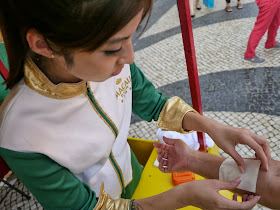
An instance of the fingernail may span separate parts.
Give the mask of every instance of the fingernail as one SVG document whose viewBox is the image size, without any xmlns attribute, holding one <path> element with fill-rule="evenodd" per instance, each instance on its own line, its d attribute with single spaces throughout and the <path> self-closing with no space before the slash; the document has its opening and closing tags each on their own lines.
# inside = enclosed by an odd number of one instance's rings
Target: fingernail
<svg viewBox="0 0 280 210">
<path fill-rule="evenodd" d="M 242 166 L 239 166 L 240 173 L 243 174 L 244 172 L 244 170 Z"/>
<path fill-rule="evenodd" d="M 257 201 L 259 201 L 261 197 L 262 196 L 257 196 Z"/>
</svg>

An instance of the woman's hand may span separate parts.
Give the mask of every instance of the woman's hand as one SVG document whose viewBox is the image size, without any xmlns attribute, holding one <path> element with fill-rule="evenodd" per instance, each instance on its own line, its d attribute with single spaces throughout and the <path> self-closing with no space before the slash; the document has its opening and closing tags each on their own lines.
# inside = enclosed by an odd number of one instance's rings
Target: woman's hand
<svg viewBox="0 0 280 210">
<path fill-rule="evenodd" d="M 183 119 L 183 128 L 186 130 L 192 130 L 204 132 L 208 134 L 215 142 L 218 146 L 232 157 L 237 163 L 239 167 L 241 172 L 243 172 L 245 168 L 244 166 L 244 162 L 240 155 L 239 155 L 235 149 L 236 144 L 242 144 L 247 145 L 255 151 L 257 158 L 261 160 L 262 165 L 262 169 L 268 170 L 268 159 L 271 159 L 269 144 L 265 139 L 261 137 L 246 129 L 236 128 L 229 126 L 221 124 L 209 118 L 196 114 L 192 112 L 188 112 Z"/>
<path fill-rule="evenodd" d="M 225 209 L 223 210 L 236 209 L 242 210 L 245 209 L 252 209 L 256 205 L 260 198 L 260 196 L 252 196 L 254 195 L 246 196 L 246 195 L 242 197 L 242 203 L 237 202 L 237 194 L 233 194 L 233 200 L 228 199 L 219 194 L 219 190 L 233 190 L 241 183 L 241 177 L 231 182 L 224 182 L 217 180 L 203 180 L 193 181 L 182 184 L 181 183 L 182 187 L 186 186 L 186 190 L 188 190 L 187 195 L 189 197 L 188 202 L 192 205 L 202 209 L 213 210 Z"/>
<path fill-rule="evenodd" d="M 236 128 L 220 124 L 215 128 L 208 132 L 209 136 L 214 140 L 218 147 L 222 149 L 222 150 L 230 155 L 237 163 L 239 167 L 241 173 L 243 173 L 245 169 L 245 165 L 243 160 L 241 156 L 237 152 L 234 147 L 239 144 L 247 145 L 255 151 L 256 155 L 261 161 L 262 165 L 261 166 L 263 170 L 268 170 L 268 161 L 271 157 L 269 143 L 263 138 L 246 129 Z"/>
</svg>

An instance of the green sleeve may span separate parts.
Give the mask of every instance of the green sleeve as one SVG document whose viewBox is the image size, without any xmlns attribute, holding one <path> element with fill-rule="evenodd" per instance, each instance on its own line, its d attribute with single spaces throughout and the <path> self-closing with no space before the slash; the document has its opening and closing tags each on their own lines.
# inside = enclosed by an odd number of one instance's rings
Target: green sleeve
<svg viewBox="0 0 280 210">
<path fill-rule="evenodd" d="M 0 43 L 0 59 L 7 68 L 8 68 L 8 63 L 7 56 L 5 48 L 4 43 Z M 1 76 L 0 74 L 0 105 L 1 103 L 4 99 L 5 98 L 9 91 L 10 90 L 5 90 L 6 86 L 2 84 L 4 81 L 4 80 Z"/>
<path fill-rule="evenodd" d="M 132 100 L 133 98 L 132 105 L 132 111 L 141 118 L 147 121 L 149 121 L 153 120 L 157 121 L 160 113 L 165 103 L 169 98 L 170 97 L 163 97 L 163 94 L 156 91 L 154 85 L 146 78 L 141 70 L 134 63 L 130 65 L 132 81 L 132 95 L 133 93 Z"/>
<path fill-rule="evenodd" d="M 95 194 L 88 185 L 84 184 L 67 169 L 58 164 L 51 159 L 44 155 L 36 153 L 22 153 L 0 148 L 0 154 L 12 170 L 16 175 L 36 198 L 43 207 L 44 209 L 59 210 L 73 209 L 82 210 L 86 210 L 93 209 L 97 202 Z"/>
</svg>

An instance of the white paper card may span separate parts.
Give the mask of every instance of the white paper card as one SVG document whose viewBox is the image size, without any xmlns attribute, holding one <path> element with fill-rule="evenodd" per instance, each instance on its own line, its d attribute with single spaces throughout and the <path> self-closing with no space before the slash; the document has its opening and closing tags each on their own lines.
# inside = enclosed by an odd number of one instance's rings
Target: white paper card
<svg viewBox="0 0 280 210">
<path fill-rule="evenodd" d="M 229 158 L 224 161 L 220 167 L 219 172 L 219 180 L 224 181 L 232 181 L 239 177 L 243 178 L 240 184 L 237 188 L 251 192 L 256 192 L 256 186 L 260 165 L 261 164 L 260 160 L 244 159 L 245 165 L 245 171 L 242 175 L 240 172 L 238 166 L 235 161 L 235 160 Z"/>
</svg>

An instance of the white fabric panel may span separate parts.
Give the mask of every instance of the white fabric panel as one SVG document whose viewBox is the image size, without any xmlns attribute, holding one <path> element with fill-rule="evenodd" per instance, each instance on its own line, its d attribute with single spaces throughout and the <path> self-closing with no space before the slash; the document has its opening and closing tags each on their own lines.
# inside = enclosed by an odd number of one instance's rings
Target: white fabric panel
<svg viewBox="0 0 280 210">
<path fill-rule="evenodd" d="M 91 188 L 95 191 L 97 196 L 99 196 L 101 186 L 102 182 L 104 182 L 104 186 L 106 193 L 107 193 L 114 199 L 119 199 L 122 192 L 122 188 L 120 184 L 120 181 L 116 175 L 116 173 L 109 160 L 107 160 L 106 163 L 101 170 L 90 179 L 88 183 Z"/>
<path fill-rule="evenodd" d="M 21 81 L 16 94 L 5 108 L 4 112 L 0 113 L 0 118 L 4 119 L 0 131 L 0 146 L 4 148 L 20 152 L 32 152 L 41 153 L 46 155 L 61 165 L 67 168 L 81 180 L 86 182 L 95 190 L 100 191 L 101 181 L 111 183 L 105 189 L 114 199 L 120 195 L 110 193 L 111 192 L 121 193 L 121 188 L 119 180 L 114 169 L 108 159 L 110 152 L 112 151 L 123 173 L 125 184 L 129 183 L 132 179 L 131 158 L 130 150 L 127 141 L 127 136 L 129 128 L 132 109 L 132 90 L 130 69 L 129 65 L 125 65 L 124 69 L 119 75 L 99 83 L 90 83 L 91 88 L 96 101 L 117 127 L 119 133 L 116 140 L 114 133 L 93 108 L 89 99 L 83 94 L 67 99 L 54 99 L 39 94 L 25 85 L 23 80 Z"/>
</svg>

